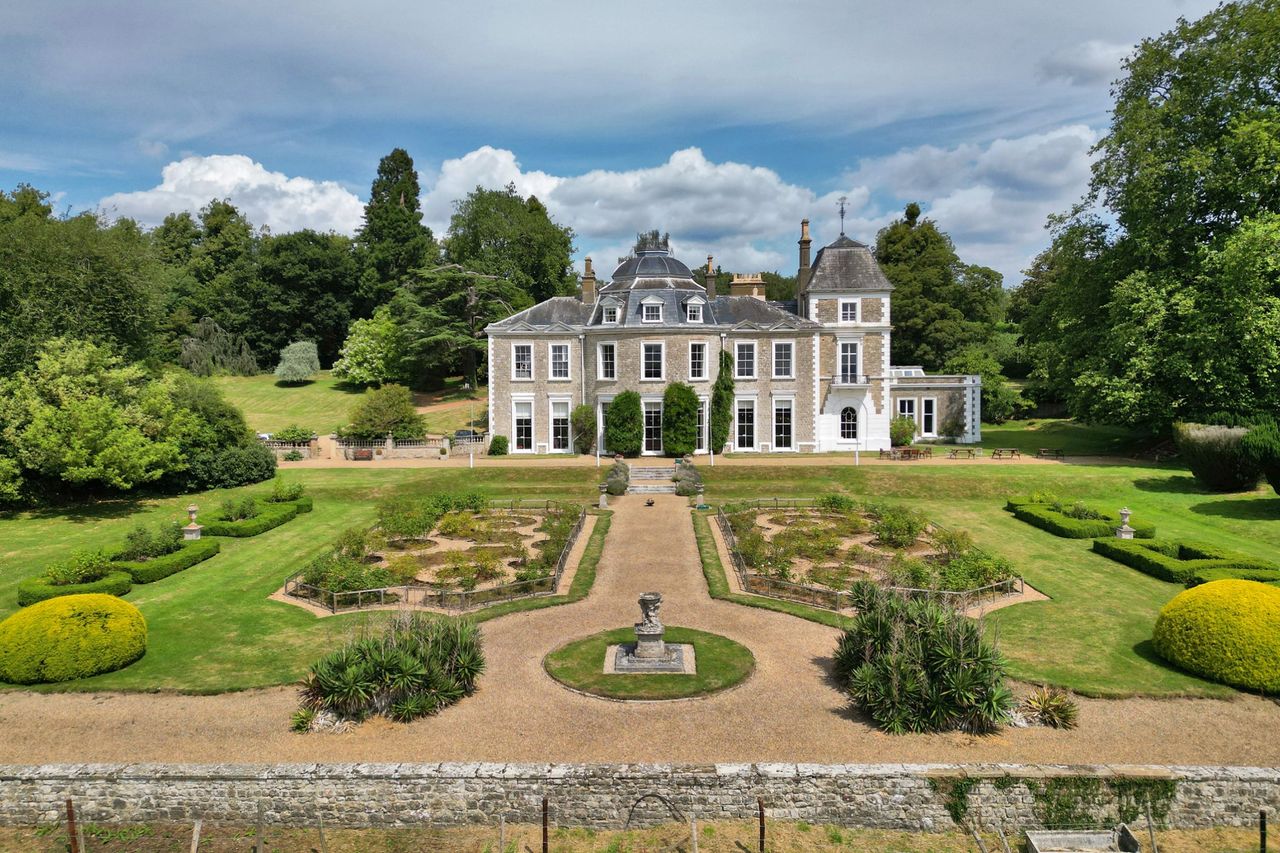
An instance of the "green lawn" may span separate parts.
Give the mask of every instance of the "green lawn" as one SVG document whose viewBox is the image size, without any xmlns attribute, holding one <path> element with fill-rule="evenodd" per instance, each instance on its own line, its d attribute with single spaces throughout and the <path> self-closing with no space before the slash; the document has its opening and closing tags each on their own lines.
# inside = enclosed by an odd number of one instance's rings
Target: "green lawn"
<svg viewBox="0 0 1280 853">
<path fill-rule="evenodd" d="M 274 375 L 266 374 L 250 377 L 220 376 L 213 380 L 232 403 L 242 410 L 250 427 L 257 432 L 272 432 L 294 424 L 309 428 L 321 435 L 329 434 L 349 422 L 349 413 L 366 390 L 341 384 L 324 370 L 313 381 L 297 386 L 277 385 Z M 459 379 L 448 380 L 441 391 L 419 393 L 415 395 L 420 406 L 426 407 L 424 414 L 429 432 L 435 434 L 452 434 L 455 430 L 469 427 L 484 429 L 487 417 L 487 389 L 483 385 L 475 392 L 474 407 L 460 404 L 469 398 L 460 388 Z"/>
<path fill-rule="evenodd" d="M 1022 453 L 1033 455 L 1042 447 L 1060 449 L 1068 456 L 1110 455 L 1129 456 L 1151 444 L 1151 438 L 1144 433 L 1116 426 L 1085 425 L 1070 419 L 1031 419 L 1020 421 L 1011 421 L 1001 425 L 983 424 L 981 445 L 984 449 L 1001 448 L 1016 448 Z"/>
<path fill-rule="evenodd" d="M 548 654 L 545 660 L 546 671 L 557 681 L 584 692 L 615 699 L 644 700 L 677 699 L 709 694 L 734 686 L 749 676 L 754 668 L 754 657 L 746 647 L 723 636 L 693 629 L 668 626 L 664 635 L 665 642 L 694 645 L 697 670 L 695 674 L 606 674 L 601 671 L 608 646 L 635 641 L 634 628 L 622 628 L 599 633 L 570 643 Z"/>
<path fill-rule="evenodd" d="M 1185 470 L 1168 466 L 1074 465 L 1001 467 L 985 462 L 971 466 L 932 466 L 925 464 L 775 468 L 763 477 L 759 468 L 701 467 L 708 499 L 715 502 L 759 496 L 804 496 L 839 490 L 857 496 L 900 500 L 918 507 L 941 524 L 970 531 L 979 545 L 1011 559 L 1031 585 L 1050 596 L 1051 601 L 1016 605 L 987 617 L 1016 678 L 1056 684 L 1092 695 L 1229 695 L 1234 691 L 1178 671 L 1159 660 L 1150 649 L 1150 634 L 1160 607 L 1182 589 L 1090 552 L 1088 541 L 1062 539 L 1019 521 L 1001 509 L 1005 496 L 1040 489 L 1114 509 L 1129 505 L 1164 536 L 1191 538 L 1221 544 L 1267 559 L 1280 550 L 1280 499 L 1268 488 L 1250 494 L 1220 495 L 1202 492 Z"/>
<path fill-rule="evenodd" d="M 294 423 L 324 435 L 349 422 L 348 414 L 365 390 L 342 385 L 325 370 L 313 381 L 297 386 L 277 385 L 274 375 L 266 374 L 249 377 L 225 376 L 215 377 L 213 381 L 219 386 L 229 401 L 242 411 L 250 427 L 257 432 L 273 432 Z"/>
<path fill-rule="evenodd" d="M 539 470 L 535 479 L 526 468 L 492 468 L 470 471 L 466 469 L 305 469 L 286 475 L 305 483 L 316 504 L 314 510 L 257 537 L 223 540 L 220 555 L 161 581 L 135 587 L 126 598 L 140 607 L 149 624 L 149 648 L 144 658 L 125 670 L 46 689 L 67 690 L 127 689 L 220 692 L 296 681 L 312 660 L 335 645 L 369 615 L 349 614 L 320 619 L 297 607 L 268 600 L 290 574 L 328 546 L 342 529 L 371 522 L 378 498 L 399 489 L 415 492 L 474 489 L 496 496 L 564 498 L 590 504 L 596 494 L 594 469 L 564 468 Z M 0 515 L 0 619 L 16 610 L 17 583 L 75 549 L 116 546 L 133 525 L 179 518 L 189 502 L 211 509 L 226 494 L 264 492 L 269 483 L 243 489 L 153 500 L 124 500 L 65 510 Z M 549 599 L 537 599 L 537 607 L 551 604 Z M 589 583 L 593 562 L 582 578 Z M 586 594 L 575 581 L 574 593 Z M 591 543 L 598 559 L 599 542 Z"/>
</svg>

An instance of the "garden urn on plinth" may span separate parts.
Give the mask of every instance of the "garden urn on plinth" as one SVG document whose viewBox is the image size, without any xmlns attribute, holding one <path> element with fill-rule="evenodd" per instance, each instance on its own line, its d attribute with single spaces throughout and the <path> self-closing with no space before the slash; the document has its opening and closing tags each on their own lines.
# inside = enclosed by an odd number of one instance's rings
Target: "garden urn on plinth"
<svg viewBox="0 0 1280 853">
<path fill-rule="evenodd" d="M 187 511 L 189 518 L 189 524 L 182 528 L 184 540 L 197 540 L 201 538 L 202 525 L 199 525 L 196 521 L 196 516 L 199 509 L 197 505 L 193 504 L 188 506 Z"/>
<path fill-rule="evenodd" d="M 1119 511 L 1121 522 L 1121 526 L 1116 529 L 1116 537 L 1123 539 L 1133 539 L 1135 534 L 1135 529 L 1130 526 L 1128 522 L 1132 512 L 1126 506 Z"/>
<path fill-rule="evenodd" d="M 647 592 L 640 596 L 639 603 L 642 613 L 642 621 L 635 624 L 635 630 L 637 641 L 633 656 L 642 659 L 666 659 L 668 655 L 663 638 L 664 628 L 658 617 L 662 599 L 661 593 Z"/>
</svg>

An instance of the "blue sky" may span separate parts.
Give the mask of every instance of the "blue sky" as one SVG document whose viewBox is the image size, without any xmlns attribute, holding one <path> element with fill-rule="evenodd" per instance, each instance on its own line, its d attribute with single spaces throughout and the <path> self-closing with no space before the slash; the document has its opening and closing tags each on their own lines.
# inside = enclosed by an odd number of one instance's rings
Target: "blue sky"
<svg viewBox="0 0 1280 853">
<path fill-rule="evenodd" d="M 379 158 L 396 145 L 410 150 L 422 175 L 425 217 L 438 232 L 447 225 L 451 201 L 475 186 L 514 183 L 544 200 L 558 220 L 576 228 L 579 251 L 607 270 L 638 230 L 667 229 L 680 256 L 692 264 L 711 252 L 727 269 L 793 271 L 799 218 L 810 217 L 820 244 L 837 235 L 835 198 L 850 199 L 849 234 L 868 241 L 912 199 L 952 234 L 963 259 L 999 268 L 1011 286 L 1045 241 L 1044 218 L 1078 200 L 1089 179 L 1089 148 L 1106 129 L 1110 85 L 1135 42 L 1212 8 L 1195 0 L 1089 0 L 1055 4 L 1006 1 L 834 2 L 542 3 L 228 2 L 199 5 L 139 0 L 129 3 L 12 0 L 0 9 L 0 103 L 0 188 L 27 182 L 54 194 L 61 207 L 131 216 L 152 225 L 173 209 L 196 209 L 213 197 L 230 197 L 258 224 L 279 231 L 301 227 L 353 231 Z"/>
</svg>

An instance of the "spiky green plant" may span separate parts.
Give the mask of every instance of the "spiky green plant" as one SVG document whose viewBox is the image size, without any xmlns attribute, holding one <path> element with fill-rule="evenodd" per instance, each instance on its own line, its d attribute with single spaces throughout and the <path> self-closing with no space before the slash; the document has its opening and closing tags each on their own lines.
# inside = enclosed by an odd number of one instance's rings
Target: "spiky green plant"
<svg viewBox="0 0 1280 853">
<path fill-rule="evenodd" d="M 395 614 L 376 631 L 369 631 L 314 663 L 301 685 L 301 703 L 303 710 L 331 712 L 342 719 L 360 721 L 372 715 L 382 715 L 403 723 L 434 713 L 473 693 L 485 666 L 480 629 L 470 621 L 419 613 Z"/>
<path fill-rule="evenodd" d="M 974 733 L 990 733 L 1005 722 L 1014 699 L 1004 683 L 1004 665 L 994 646 L 984 640 L 980 625 L 930 599 L 910 600 L 865 581 L 853 586 L 852 597 L 858 612 L 851 627 L 842 634 L 833 653 L 835 674 L 856 704 L 883 730 L 893 734 L 962 730 Z"/>
</svg>

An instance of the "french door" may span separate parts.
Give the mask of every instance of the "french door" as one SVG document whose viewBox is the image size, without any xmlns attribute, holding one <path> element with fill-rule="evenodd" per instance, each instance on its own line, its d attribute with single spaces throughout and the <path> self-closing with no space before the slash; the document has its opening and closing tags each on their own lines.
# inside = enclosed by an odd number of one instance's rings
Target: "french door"
<svg viewBox="0 0 1280 853">
<path fill-rule="evenodd" d="M 658 454 L 662 453 L 662 403 L 658 401 L 647 401 L 643 403 L 644 411 L 644 452 Z"/>
</svg>

